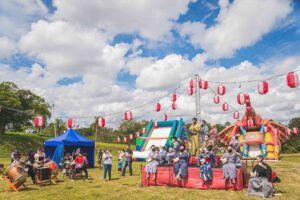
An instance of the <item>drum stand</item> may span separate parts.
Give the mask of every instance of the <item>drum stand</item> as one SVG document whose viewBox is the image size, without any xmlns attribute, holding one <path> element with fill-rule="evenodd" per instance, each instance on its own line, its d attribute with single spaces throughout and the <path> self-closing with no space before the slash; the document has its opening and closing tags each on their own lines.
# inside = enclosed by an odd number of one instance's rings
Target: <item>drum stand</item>
<svg viewBox="0 0 300 200">
<path fill-rule="evenodd" d="M 4 174 L 4 165 L 0 164 L 0 180 L 5 182 L 9 187 L 9 188 L 4 191 L 6 192 L 10 192 L 8 191 L 12 190 L 16 192 L 19 192 L 19 188 L 23 185 L 26 189 L 27 188 L 24 183 L 20 185 L 17 184 L 19 183 L 12 183 L 10 179 L 6 176 Z"/>
</svg>

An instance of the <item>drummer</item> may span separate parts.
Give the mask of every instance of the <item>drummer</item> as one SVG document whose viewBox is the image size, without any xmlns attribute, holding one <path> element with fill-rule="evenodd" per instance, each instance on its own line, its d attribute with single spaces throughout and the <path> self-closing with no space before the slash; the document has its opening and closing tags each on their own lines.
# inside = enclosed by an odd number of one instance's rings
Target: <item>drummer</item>
<svg viewBox="0 0 300 200">
<path fill-rule="evenodd" d="M 35 155 L 32 149 L 31 152 L 30 150 L 25 160 L 25 168 L 29 176 L 31 177 L 33 184 L 35 184 L 35 171 L 33 166 L 34 166 L 35 159 L 34 156 Z"/>
<path fill-rule="evenodd" d="M 45 154 L 41 148 L 39 147 L 38 146 L 37 151 L 35 155 L 34 154 L 35 162 L 37 165 L 37 167 L 43 167 L 45 160 Z"/>
<path fill-rule="evenodd" d="M 11 153 L 11 163 L 12 163 L 16 160 L 20 160 L 21 159 L 21 155 L 17 148 Z"/>
</svg>

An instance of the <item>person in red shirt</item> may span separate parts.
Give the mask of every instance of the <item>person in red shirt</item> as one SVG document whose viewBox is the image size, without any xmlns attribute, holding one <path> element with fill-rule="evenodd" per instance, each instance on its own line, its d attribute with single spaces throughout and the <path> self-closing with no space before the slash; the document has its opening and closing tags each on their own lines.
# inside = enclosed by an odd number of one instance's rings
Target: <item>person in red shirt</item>
<svg viewBox="0 0 300 200">
<path fill-rule="evenodd" d="M 75 166 L 73 170 L 72 176 L 72 180 L 74 180 L 75 176 L 75 174 L 81 171 L 82 170 L 85 174 L 85 180 L 89 179 L 88 178 L 88 176 L 87 167 L 88 163 L 86 158 L 82 153 L 81 151 L 78 156 L 77 156 L 73 162 L 73 163 Z"/>
</svg>

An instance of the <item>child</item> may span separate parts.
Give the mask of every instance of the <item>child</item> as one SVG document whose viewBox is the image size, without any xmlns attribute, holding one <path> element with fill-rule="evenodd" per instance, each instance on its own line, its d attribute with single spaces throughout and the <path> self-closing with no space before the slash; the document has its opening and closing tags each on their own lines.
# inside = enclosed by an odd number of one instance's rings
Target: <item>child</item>
<svg viewBox="0 0 300 200">
<path fill-rule="evenodd" d="M 200 178 L 205 182 L 211 181 L 213 177 L 212 169 L 211 165 L 209 161 L 209 159 L 202 158 L 200 161 Z"/>
<path fill-rule="evenodd" d="M 63 178 L 65 176 L 70 176 L 70 168 L 72 160 L 72 158 L 70 154 L 68 153 L 67 153 L 64 158 L 63 169 L 62 174 Z"/>
<path fill-rule="evenodd" d="M 118 156 L 119 154 L 118 159 L 118 166 L 117 169 L 118 167 L 118 172 L 121 173 L 122 171 L 123 164 L 124 160 L 125 151 L 123 148 L 123 150 L 118 152 Z"/>
</svg>

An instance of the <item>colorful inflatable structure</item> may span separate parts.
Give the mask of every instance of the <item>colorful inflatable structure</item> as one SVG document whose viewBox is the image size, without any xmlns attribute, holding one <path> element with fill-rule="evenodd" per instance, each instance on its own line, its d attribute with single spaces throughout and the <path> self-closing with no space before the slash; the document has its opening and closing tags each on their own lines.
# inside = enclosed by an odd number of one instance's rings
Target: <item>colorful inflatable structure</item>
<svg viewBox="0 0 300 200">
<path fill-rule="evenodd" d="M 139 161 L 143 161 L 146 159 L 152 145 L 154 145 L 158 147 L 160 146 L 164 146 L 168 147 L 171 146 L 171 141 L 173 137 L 184 139 L 188 138 L 187 137 L 186 132 L 184 127 L 184 123 L 182 119 L 178 119 L 180 120 L 160 121 L 150 121 L 147 127 L 146 128 L 146 133 L 137 138 L 136 139 L 136 151 L 133 152 L 133 160 Z"/>
<path fill-rule="evenodd" d="M 293 131 L 285 126 L 270 119 L 264 119 L 254 111 L 253 107 L 250 104 L 248 100 L 245 114 L 241 120 L 237 120 L 234 124 L 229 126 L 219 133 L 219 136 L 224 144 L 228 145 L 232 143 L 234 137 L 238 134 L 240 134 L 238 141 L 242 144 L 241 149 L 243 153 L 243 157 L 246 159 L 252 159 L 260 155 L 264 156 L 267 160 L 278 160 L 280 152 L 281 146 L 284 143 L 290 138 L 291 133 L 296 134 L 297 136 L 297 131 Z"/>
</svg>

